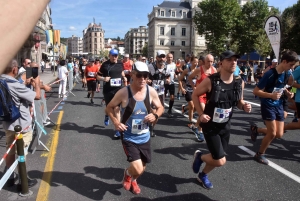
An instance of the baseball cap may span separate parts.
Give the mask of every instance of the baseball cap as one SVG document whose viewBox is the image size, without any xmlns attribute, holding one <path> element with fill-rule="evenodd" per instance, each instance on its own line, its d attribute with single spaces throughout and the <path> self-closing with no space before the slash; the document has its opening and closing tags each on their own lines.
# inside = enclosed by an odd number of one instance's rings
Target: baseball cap
<svg viewBox="0 0 300 201">
<path fill-rule="evenodd" d="M 166 54 L 164 50 L 158 50 L 157 52 L 157 56 L 165 55 L 163 56 L 167 55 Z"/>
<path fill-rule="evenodd" d="M 234 56 L 237 58 L 241 58 L 240 57 L 239 55 L 234 53 L 235 52 L 230 51 L 227 51 L 223 52 L 220 56 L 220 61 L 224 60 L 225 59 L 230 58 Z"/>
<path fill-rule="evenodd" d="M 124 57 L 129 57 L 129 54 L 124 54 Z"/>
<path fill-rule="evenodd" d="M 133 68 L 135 70 L 139 72 L 149 72 L 149 69 L 146 63 L 139 61 L 138 61 L 134 63 Z"/>
<path fill-rule="evenodd" d="M 191 57 L 191 54 L 187 54 L 186 57 Z"/>
<path fill-rule="evenodd" d="M 90 62 L 94 62 L 96 60 L 93 58 L 89 58 L 88 62 L 89 61 Z"/>
<path fill-rule="evenodd" d="M 98 58 L 96 58 L 95 61 L 100 61 L 100 59 Z"/>
<path fill-rule="evenodd" d="M 142 60 L 146 60 L 146 57 L 142 57 Z"/>
<path fill-rule="evenodd" d="M 277 59 L 273 59 L 272 62 L 278 62 L 278 60 Z"/>
<path fill-rule="evenodd" d="M 118 55 L 119 54 L 118 50 L 114 49 L 111 49 L 109 52 L 110 55 Z"/>
</svg>

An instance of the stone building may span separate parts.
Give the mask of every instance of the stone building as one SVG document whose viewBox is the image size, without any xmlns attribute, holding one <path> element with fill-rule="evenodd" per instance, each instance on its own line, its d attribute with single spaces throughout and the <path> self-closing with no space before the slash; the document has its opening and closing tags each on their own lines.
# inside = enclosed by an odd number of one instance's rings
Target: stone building
<svg viewBox="0 0 300 201">
<path fill-rule="evenodd" d="M 87 28 L 83 30 L 83 52 L 90 54 L 88 55 L 92 55 L 96 56 L 99 55 L 101 50 L 104 50 L 105 45 L 104 42 L 104 35 L 105 31 L 102 28 L 101 23 L 98 24 L 94 23 L 90 23 Z"/>
<path fill-rule="evenodd" d="M 83 41 L 81 37 L 79 37 L 72 35 L 72 37 L 69 37 L 67 41 L 69 42 L 67 42 L 68 50 L 68 55 L 78 56 L 83 54 Z"/>
<path fill-rule="evenodd" d="M 148 28 L 145 26 L 139 26 L 139 28 L 132 28 L 126 33 L 124 38 L 125 42 L 125 52 L 126 54 L 130 54 L 131 57 L 134 57 L 142 55 L 143 48 L 148 44 Z M 148 55 L 143 55 L 146 56 Z"/>
</svg>

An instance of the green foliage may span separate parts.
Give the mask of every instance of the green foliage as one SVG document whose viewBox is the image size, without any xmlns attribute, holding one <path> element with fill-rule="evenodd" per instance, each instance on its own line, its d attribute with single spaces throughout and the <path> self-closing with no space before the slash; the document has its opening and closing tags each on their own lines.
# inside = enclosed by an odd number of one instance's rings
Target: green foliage
<svg viewBox="0 0 300 201">
<path fill-rule="evenodd" d="M 234 30 L 234 28 L 239 21 L 239 15 L 241 10 L 236 0 L 205 0 L 197 4 L 201 10 L 196 13 L 193 19 L 197 29 L 199 35 L 204 35 L 206 40 L 207 50 L 217 55 L 226 50 L 226 45 L 229 45 L 228 41 L 231 35 Z"/>
<path fill-rule="evenodd" d="M 142 55 L 146 57 L 148 57 L 148 43 L 145 43 L 145 45 L 142 50 Z"/>
</svg>

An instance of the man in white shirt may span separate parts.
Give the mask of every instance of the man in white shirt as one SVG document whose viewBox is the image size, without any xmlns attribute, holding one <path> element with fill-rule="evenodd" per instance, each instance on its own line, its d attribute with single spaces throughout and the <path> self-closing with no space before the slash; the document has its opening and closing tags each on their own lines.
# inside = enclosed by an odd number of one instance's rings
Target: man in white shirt
<svg viewBox="0 0 300 201">
<path fill-rule="evenodd" d="M 174 102 L 175 87 L 174 80 L 175 72 L 176 68 L 176 64 L 173 61 L 173 57 L 172 53 L 168 53 L 167 55 L 166 70 L 165 90 L 165 96 L 169 90 L 170 98 L 169 103 L 169 107 L 168 112 L 167 112 L 169 117 L 173 117 L 172 110 L 172 109 Z"/>
<path fill-rule="evenodd" d="M 66 61 L 65 60 L 61 60 L 59 69 L 58 70 L 58 78 L 61 79 L 59 88 L 58 95 L 59 99 L 61 97 L 65 98 L 67 97 L 66 94 L 66 87 L 67 81 L 68 71 L 65 65 L 66 65 Z"/>
</svg>

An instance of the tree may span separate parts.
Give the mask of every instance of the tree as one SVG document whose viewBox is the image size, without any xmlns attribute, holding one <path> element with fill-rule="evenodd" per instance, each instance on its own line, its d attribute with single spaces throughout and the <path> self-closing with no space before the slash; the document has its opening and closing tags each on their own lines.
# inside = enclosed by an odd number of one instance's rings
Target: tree
<svg viewBox="0 0 300 201">
<path fill-rule="evenodd" d="M 145 45 L 142 50 L 142 55 L 146 57 L 148 57 L 148 43 L 145 43 Z"/>
<path fill-rule="evenodd" d="M 109 53 L 109 51 L 107 50 L 102 50 L 99 52 L 100 58 L 103 58 L 108 57 Z"/>
<path fill-rule="evenodd" d="M 196 12 L 193 18 L 195 24 L 199 35 L 205 35 L 206 43 L 208 51 L 218 55 L 225 50 L 230 45 L 228 42 L 231 35 L 235 30 L 234 28 L 236 23 L 238 23 L 241 9 L 237 1 L 235 0 L 204 0 L 197 5 L 202 10 Z"/>
</svg>

